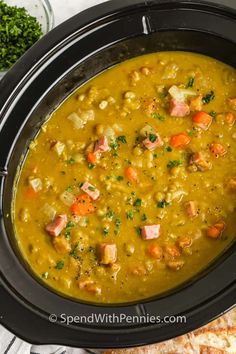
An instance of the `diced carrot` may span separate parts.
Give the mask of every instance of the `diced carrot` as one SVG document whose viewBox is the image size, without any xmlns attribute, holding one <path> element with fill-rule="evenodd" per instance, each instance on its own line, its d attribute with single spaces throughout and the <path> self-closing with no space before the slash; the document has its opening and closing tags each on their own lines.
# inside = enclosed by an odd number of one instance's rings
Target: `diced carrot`
<svg viewBox="0 0 236 354">
<path fill-rule="evenodd" d="M 29 199 L 33 199 L 37 196 L 37 192 L 36 191 L 35 192 L 33 188 L 29 187 L 28 189 L 27 187 L 26 194 L 26 198 Z"/>
<path fill-rule="evenodd" d="M 191 139 L 188 135 L 188 134 L 184 132 L 176 135 L 173 135 L 170 140 L 170 144 L 172 147 L 179 148 L 184 147 L 190 143 Z"/>
<path fill-rule="evenodd" d="M 85 193 L 77 197 L 77 201 L 73 204 L 72 204 L 70 208 L 73 215 L 85 216 L 86 215 L 93 213 L 95 210 L 95 208 L 92 202 L 92 199 Z"/>
<path fill-rule="evenodd" d="M 218 158 L 218 157 L 223 156 L 227 153 L 227 151 L 223 145 L 219 143 L 212 143 L 210 149 L 210 150 L 212 153 L 213 154 Z"/>
<path fill-rule="evenodd" d="M 97 160 L 96 154 L 92 152 L 89 152 L 87 155 L 87 161 L 90 163 L 95 164 Z"/>
<path fill-rule="evenodd" d="M 219 222 L 212 226 L 207 229 L 207 236 L 210 238 L 216 239 L 220 237 L 225 228 L 225 224 L 223 222 Z"/>
<path fill-rule="evenodd" d="M 131 183 L 132 182 L 138 182 L 138 174 L 137 170 L 133 167 L 130 166 L 126 168 L 125 171 L 125 175 Z"/>
<path fill-rule="evenodd" d="M 229 126 L 233 126 L 236 120 L 236 118 L 235 114 L 231 113 L 233 112 L 229 112 L 225 114 L 225 121 Z"/>
<path fill-rule="evenodd" d="M 193 123 L 203 130 L 207 130 L 208 129 L 212 122 L 212 116 L 202 111 L 198 113 L 193 117 Z"/>
<path fill-rule="evenodd" d="M 151 244 L 147 249 L 147 254 L 151 257 L 155 259 L 162 259 L 163 257 L 163 251 L 161 247 L 159 245 L 155 244 Z"/>
</svg>

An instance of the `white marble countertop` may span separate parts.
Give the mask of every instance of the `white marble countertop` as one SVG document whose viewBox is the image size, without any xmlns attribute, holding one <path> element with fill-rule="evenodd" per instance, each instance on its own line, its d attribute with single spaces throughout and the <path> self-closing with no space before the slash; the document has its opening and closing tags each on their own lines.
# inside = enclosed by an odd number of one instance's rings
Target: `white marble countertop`
<svg viewBox="0 0 236 354">
<path fill-rule="evenodd" d="M 55 17 L 55 25 L 57 25 L 81 11 L 89 7 L 105 2 L 105 0 L 50 0 L 52 6 L 54 11 Z"/>
</svg>

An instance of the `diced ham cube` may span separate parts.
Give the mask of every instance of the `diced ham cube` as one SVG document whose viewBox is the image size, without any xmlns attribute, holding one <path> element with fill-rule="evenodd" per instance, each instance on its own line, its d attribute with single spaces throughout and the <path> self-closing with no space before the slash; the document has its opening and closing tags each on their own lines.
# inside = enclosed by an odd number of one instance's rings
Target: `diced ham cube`
<svg viewBox="0 0 236 354">
<path fill-rule="evenodd" d="M 170 102 L 170 115 L 173 116 L 180 117 L 184 117 L 190 114 L 190 108 L 188 104 L 186 102 L 182 101 L 178 101 L 174 99 L 173 98 Z"/>
<path fill-rule="evenodd" d="M 117 258 L 117 248 L 116 244 L 103 243 L 99 245 L 98 250 L 100 261 L 101 264 L 108 265 L 113 264 L 116 262 Z"/>
<path fill-rule="evenodd" d="M 163 145 L 163 142 L 158 134 L 154 134 L 156 135 L 156 139 L 153 143 L 149 138 L 146 138 L 143 142 L 144 146 L 149 150 L 151 151 L 155 150 L 156 147 L 159 147 Z"/>
<path fill-rule="evenodd" d="M 197 152 L 192 155 L 190 159 L 190 166 L 195 166 L 196 170 L 203 172 L 211 169 L 212 167 L 212 165 L 210 161 L 209 162 L 206 155 L 205 157 L 205 154 L 201 152 Z"/>
<path fill-rule="evenodd" d="M 191 218 L 193 218 L 197 216 L 198 214 L 198 210 L 196 201 L 190 201 L 185 204 L 185 206 L 187 215 Z"/>
<path fill-rule="evenodd" d="M 110 147 L 109 149 L 109 145 L 108 138 L 106 136 L 102 136 L 102 138 L 101 136 L 95 145 L 94 152 L 95 153 L 100 153 L 104 152 L 109 151 Z"/>
<path fill-rule="evenodd" d="M 59 215 L 51 222 L 46 226 L 46 231 L 47 231 L 49 235 L 54 236 L 58 236 L 65 227 L 67 223 L 67 216 L 66 214 L 62 214 L 60 215 Z"/>
<path fill-rule="evenodd" d="M 147 225 L 142 227 L 141 229 L 141 233 L 144 240 L 149 240 L 158 238 L 160 235 L 160 224 L 155 224 L 157 225 Z"/>
<path fill-rule="evenodd" d="M 100 195 L 100 191 L 98 189 L 88 182 L 84 182 L 82 186 L 81 187 L 82 190 L 87 194 L 94 200 L 97 200 L 98 199 Z"/>
</svg>

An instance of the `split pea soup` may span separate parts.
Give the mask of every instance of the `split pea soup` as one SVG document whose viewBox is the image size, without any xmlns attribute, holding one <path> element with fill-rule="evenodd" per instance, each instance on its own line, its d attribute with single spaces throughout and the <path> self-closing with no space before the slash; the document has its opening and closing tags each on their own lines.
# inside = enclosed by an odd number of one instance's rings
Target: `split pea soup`
<svg viewBox="0 0 236 354">
<path fill-rule="evenodd" d="M 136 58 L 122 63 L 100 74 L 74 92 L 51 116 L 43 125 L 36 138 L 31 142 L 27 155 L 17 179 L 13 207 L 13 214 L 16 237 L 23 256 L 37 276 L 55 291 L 73 298 L 100 303 L 121 303 L 139 300 L 163 293 L 185 282 L 205 268 L 235 240 L 236 216 L 236 70 L 214 59 L 197 54 L 181 52 L 162 52 Z"/>
</svg>

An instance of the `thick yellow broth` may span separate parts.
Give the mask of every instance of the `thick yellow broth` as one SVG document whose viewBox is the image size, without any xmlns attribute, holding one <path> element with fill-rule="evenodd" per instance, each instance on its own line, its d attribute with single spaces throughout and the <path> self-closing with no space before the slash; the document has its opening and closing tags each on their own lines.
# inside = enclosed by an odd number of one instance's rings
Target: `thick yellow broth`
<svg viewBox="0 0 236 354">
<path fill-rule="evenodd" d="M 37 137 L 31 144 L 17 183 L 13 211 L 17 240 L 23 256 L 37 276 L 54 290 L 78 299 L 103 303 L 113 303 L 137 300 L 159 294 L 175 287 L 194 276 L 203 269 L 235 240 L 236 221 L 235 186 L 236 169 L 235 126 L 227 121 L 227 113 L 235 114 L 235 106 L 227 100 L 236 97 L 236 70 L 211 58 L 192 53 L 162 52 L 136 58 L 122 63 L 102 73 L 81 87 L 62 104 L 42 127 Z M 215 97 L 208 103 L 202 104 L 201 110 L 214 116 L 207 131 L 193 126 L 193 118 L 197 113 L 194 109 L 185 117 L 170 117 L 169 104 L 171 97 L 168 91 L 172 85 L 192 91 L 197 96 L 186 96 L 186 102 L 190 105 L 191 100 L 200 96 L 204 97 L 213 91 Z M 77 197 L 82 193 L 80 186 L 87 180 L 100 191 L 100 197 L 91 203 L 96 210 L 87 216 L 72 216 L 71 207 L 63 203 L 60 196 L 66 191 Z M 101 135 L 112 136 L 111 150 L 103 153 L 94 165 L 87 162 L 86 156 Z M 141 128 L 150 125 L 160 136 L 165 144 L 152 151 L 146 149 L 142 141 Z M 45 228 L 54 216 L 52 210 L 57 214 L 66 214 L 70 224 L 57 237 L 49 235 Z M 115 244 L 117 248 L 117 260 L 111 264 L 105 265 L 100 262 L 97 245 L 104 243 Z M 202 150 L 213 167 L 205 171 L 197 171 L 189 164 L 192 154 Z M 160 237 L 145 241 L 140 233 L 142 226 L 160 224 Z M 170 137 L 185 131 L 191 140 L 189 144 L 180 148 L 170 147 Z M 92 115 L 93 120 L 88 120 L 82 128 L 76 128 L 73 121 L 67 118 L 75 111 L 82 120 Z M 208 228 L 217 223 L 225 224 L 224 230 L 215 238 L 208 237 Z M 226 151 L 226 155 L 217 157 L 210 151 L 213 142 L 222 144 Z M 198 212 L 196 217 L 190 217 L 186 211 L 186 205 L 190 200 L 197 204 Z M 124 171 L 130 166 L 136 170 L 139 182 L 128 181 Z M 160 255 L 156 257 L 147 252 L 150 245 L 159 246 Z M 29 181 L 40 179 L 42 185 L 37 192 L 33 191 Z M 55 147 L 56 142 L 63 143 L 64 151 L 59 156 Z M 64 242 L 61 248 L 55 248 L 55 237 Z M 184 247 L 181 241 L 188 241 Z M 168 251 L 174 248 L 174 254 Z"/>
</svg>

